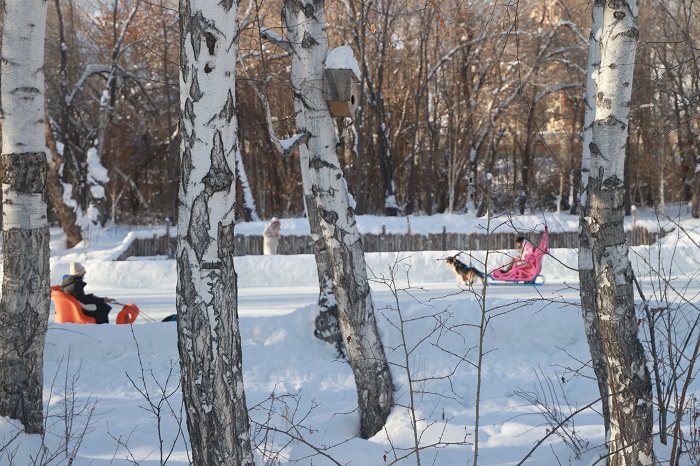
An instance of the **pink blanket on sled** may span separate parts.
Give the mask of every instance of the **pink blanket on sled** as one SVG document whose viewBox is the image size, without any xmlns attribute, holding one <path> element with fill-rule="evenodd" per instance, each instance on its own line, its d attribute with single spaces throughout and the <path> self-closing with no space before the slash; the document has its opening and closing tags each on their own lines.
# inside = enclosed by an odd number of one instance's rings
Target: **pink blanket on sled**
<svg viewBox="0 0 700 466">
<path fill-rule="evenodd" d="M 540 242 L 539 246 L 535 247 L 531 242 L 526 240 L 523 246 L 523 253 L 509 271 L 505 272 L 500 269 L 494 271 L 489 275 L 494 279 L 498 280 L 519 281 L 533 281 L 539 274 L 541 270 L 543 257 L 548 251 L 548 232 L 545 231 Z"/>
</svg>

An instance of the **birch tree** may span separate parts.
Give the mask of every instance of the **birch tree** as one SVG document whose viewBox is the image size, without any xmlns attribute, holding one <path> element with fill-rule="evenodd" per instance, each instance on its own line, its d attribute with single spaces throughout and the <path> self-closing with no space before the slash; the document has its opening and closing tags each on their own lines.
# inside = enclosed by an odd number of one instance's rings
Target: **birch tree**
<svg viewBox="0 0 700 466">
<path fill-rule="evenodd" d="M 180 0 L 180 16 L 181 162 L 180 200 L 177 255 L 178 271 L 177 295 L 179 347 L 183 397 L 185 403 L 194 465 L 253 465 L 246 400 L 243 384 L 241 345 L 237 309 L 237 278 L 234 267 L 235 159 L 238 144 L 235 108 L 236 65 L 239 33 L 237 12 L 238 4 L 232 0 Z"/>
<path fill-rule="evenodd" d="M 20 420 L 28 433 L 43 433 L 42 391 L 43 387 L 43 353 L 50 306 L 49 241 L 46 196 L 46 178 L 47 170 L 44 109 L 44 41 L 48 0 L 5 0 L 2 45 L 2 142 L 3 242 L 4 269 L 0 305 L 0 371 L 0 415 Z"/>
<path fill-rule="evenodd" d="M 277 137 L 272 120 L 272 114 L 267 92 L 256 86 L 251 85 L 264 110 L 265 118 L 266 133 L 270 139 L 270 145 L 279 157 L 289 157 L 292 152 L 298 149 L 302 182 L 304 204 L 309 224 L 313 245 L 319 283 L 319 296 L 317 302 L 319 313 L 315 320 L 314 335 L 318 338 L 335 345 L 338 350 L 339 354 L 343 354 L 343 344 L 338 323 L 338 314 L 336 301 L 333 293 L 331 268 L 328 256 L 328 248 L 322 234 L 316 200 L 312 191 L 309 169 L 309 152 L 307 145 L 310 135 L 309 133 L 298 134 L 286 141 L 282 141 Z M 261 37 L 274 44 L 290 56 L 295 52 L 289 40 L 280 36 L 267 28 L 262 28 L 260 32 Z"/>
<path fill-rule="evenodd" d="M 589 215 L 587 190 L 591 159 L 591 147 L 593 124 L 596 114 L 596 93 L 594 77 L 597 73 L 601 60 L 600 35 L 602 31 L 605 0 L 596 0 L 593 5 L 592 14 L 592 24 L 590 37 L 585 102 L 581 176 L 581 194 L 580 241 L 578 261 L 582 313 L 585 331 L 592 359 L 592 366 L 597 379 L 601 398 L 606 438 L 610 430 L 610 421 L 607 374 L 607 365 L 600 333 L 600 322 L 596 304 L 595 273 L 593 267 L 591 237 L 591 230 L 586 220 Z"/>
<path fill-rule="evenodd" d="M 343 354 L 343 340 L 339 324 L 337 303 L 333 289 L 333 274 L 331 269 L 328 246 L 321 230 L 321 220 L 317 202 L 312 189 L 309 170 L 309 151 L 305 144 L 300 147 L 300 162 L 302 166 L 302 179 L 306 209 L 310 227 L 310 231 L 314 246 L 314 253 L 317 266 L 317 273 L 319 284 L 319 291 L 318 304 L 319 313 L 315 320 L 314 336 L 336 346 L 339 354 Z"/>
<path fill-rule="evenodd" d="M 655 465 L 652 430 L 653 420 L 653 404 L 650 374 L 646 366 L 644 350 L 639 338 L 632 283 L 633 273 L 629 259 L 624 228 L 624 167 L 637 41 L 639 37 L 638 20 L 638 1 L 627 2 L 603 2 L 603 20 L 600 38 L 600 64 L 593 77 L 595 82 L 596 107 L 589 146 L 590 152 L 590 167 L 584 211 L 584 217 L 589 233 L 591 265 L 585 263 L 588 259 L 587 246 L 582 260 L 592 278 L 603 350 L 607 367 L 608 394 L 610 406 L 609 465 Z M 582 293 L 582 301 L 591 299 Z M 596 2 L 596 9 L 601 7 L 600 2 Z"/>
<path fill-rule="evenodd" d="M 172 76 L 170 72 L 171 66 L 171 60 L 169 54 L 171 37 L 170 35 L 171 25 L 169 21 L 170 16 L 169 12 L 169 0 L 166 5 L 166 0 L 160 0 L 159 7 L 159 15 L 161 31 L 163 39 L 161 47 L 162 62 L 161 60 L 162 71 L 160 73 L 164 82 L 164 96 L 166 105 L 165 112 L 165 124 L 168 137 L 167 142 L 166 160 L 173 163 L 167 163 L 168 192 L 170 216 L 175 222 L 177 219 L 177 173 L 176 169 L 177 149 L 177 120 L 175 108 L 178 105 L 170 91 L 171 86 L 177 83 L 171 83 Z"/>
<path fill-rule="evenodd" d="M 149 21 L 141 0 L 122 0 L 96 5 L 100 13 L 88 18 L 91 25 L 87 27 L 72 0 L 53 0 L 54 14 L 53 27 L 56 35 L 48 40 L 47 69 L 56 71 L 53 81 L 59 83 L 48 90 L 47 107 L 52 132 L 50 146 L 52 157 L 49 170 L 49 193 L 67 237 L 67 246 L 72 247 L 83 239 L 81 231 L 108 220 L 110 208 L 106 191 L 110 188 L 117 193 L 111 198 L 113 216 L 124 189 L 130 188 L 144 208 L 148 207 L 137 183 L 119 165 L 117 154 L 129 153 L 130 134 L 125 134 L 123 122 L 130 117 L 123 115 L 126 109 L 142 113 L 138 116 L 139 126 L 147 132 L 144 114 L 156 113 L 153 102 L 141 82 L 144 78 L 141 63 L 146 61 L 139 53 L 139 47 L 149 48 L 144 39 L 157 36 L 142 29 Z M 169 106 L 163 104 L 158 124 L 174 133 Z M 163 23 L 175 16 L 165 13 L 165 5 L 161 3 L 160 10 Z M 168 98 L 168 76 L 161 76 L 158 81 L 163 82 Z M 164 167 L 172 174 L 172 163 L 163 163 Z M 95 50 L 87 50 L 84 43 L 91 43 Z M 110 183 L 110 174 L 120 177 Z M 176 195 L 170 183 L 163 183 Z M 114 119 L 122 125 L 115 128 Z M 159 50 L 158 56 L 167 54 Z"/>
<path fill-rule="evenodd" d="M 392 154 L 392 140 L 393 122 L 385 101 L 385 88 L 389 86 L 389 75 L 388 64 L 393 44 L 392 35 L 394 28 L 394 22 L 399 20 L 398 10 L 404 6 L 390 0 L 376 5 L 371 2 L 349 2 L 348 6 L 354 14 L 348 16 L 355 19 L 361 18 L 366 19 L 369 13 L 376 10 L 380 24 L 378 33 L 370 36 L 374 43 L 375 53 L 370 58 L 366 52 L 368 44 L 366 30 L 367 24 L 360 24 L 353 35 L 358 48 L 363 52 L 361 56 L 362 68 L 361 87 L 364 91 L 360 97 L 360 104 L 364 112 L 372 109 L 376 123 L 371 131 L 372 137 L 376 139 L 375 153 L 378 159 L 383 184 L 384 204 L 384 216 L 397 216 L 399 209 L 396 197 L 395 172 Z M 358 145 L 363 148 L 370 146 L 362 140 L 371 133 L 365 132 L 358 133 L 359 140 Z M 358 127 L 362 126 L 364 115 L 360 114 Z M 357 191 L 361 192 L 363 188 L 358 181 Z M 372 74 L 369 61 L 375 65 Z M 360 157 L 364 157 L 368 154 L 361 154 Z"/>
<path fill-rule="evenodd" d="M 305 1 L 285 0 L 282 15 L 288 38 L 295 51 L 292 63 L 292 85 L 295 99 L 297 134 L 308 133 L 309 169 L 312 192 L 316 200 L 322 234 L 326 242 L 331 269 L 334 293 L 337 301 L 340 328 L 357 387 L 359 411 L 361 420 L 360 433 L 364 439 L 371 437 L 383 427 L 393 404 L 393 388 L 390 370 L 376 326 L 375 313 L 366 272 L 366 265 L 354 212 L 336 150 L 337 138 L 333 121 L 323 94 L 324 64 L 328 50 L 325 26 L 325 5 L 324 1 Z"/>
<path fill-rule="evenodd" d="M 64 158 L 72 161 L 73 144 L 73 124 L 70 113 L 70 104 L 65 100 L 69 94 L 68 73 L 68 43 L 75 43 L 75 39 L 69 42 L 69 33 L 73 28 L 66 28 L 61 7 L 60 0 L 54 0 L 56 15 L 56 30 L 57 38 L 60 44 L 58 56 L 59 87 L 62 105 L 54 118 L 50 120 L 55 132 L 55 137 L 50 131 L 46 139 L 50 150 L 51 155 L 47 175 L 47 189 L 51 203 L 57 214 L 66 236 L 66 246 L 70 249 L 82 241 L 82 233 L 78 221 L 78 214 L 75 203 L 65 199 L 64 192 L 65 186 L 62 179 L 63 165 Z M 72 0 L 68 0 L 68 6 L 72 12 Z M 51 113 L 50 106 L 46 113 Z"/>
</svg>

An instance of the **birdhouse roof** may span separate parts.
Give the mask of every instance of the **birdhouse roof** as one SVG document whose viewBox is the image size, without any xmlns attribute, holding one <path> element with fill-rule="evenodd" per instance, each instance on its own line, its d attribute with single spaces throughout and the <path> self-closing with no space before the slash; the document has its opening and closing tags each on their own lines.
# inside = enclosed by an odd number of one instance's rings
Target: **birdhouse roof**
<svg viewBox="0 0 700 466">
<path fill-rule="evenodd" d="M 360 70 L 351 48 L 347 46 L 340 46 L 330 51 L 326 59 L 325 69 L 348 69 L 352 70 L 358 80 L 360 79 Z"/>
</svg>

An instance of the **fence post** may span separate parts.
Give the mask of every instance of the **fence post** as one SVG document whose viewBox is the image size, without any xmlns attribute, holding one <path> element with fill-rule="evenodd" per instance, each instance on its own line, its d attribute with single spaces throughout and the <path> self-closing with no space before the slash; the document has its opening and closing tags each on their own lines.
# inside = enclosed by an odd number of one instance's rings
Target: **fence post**
<svg viewBox="0 0 700 466">
<path fill-rule="evenodd" d="M 387 246 L 388 240 L 386 233 L 386 226 L 382 224 L 382 232 L 379 238 L 377 250 L 379 252 L 385 252 L 389 250 L 389 247 Z"/>
</svg>

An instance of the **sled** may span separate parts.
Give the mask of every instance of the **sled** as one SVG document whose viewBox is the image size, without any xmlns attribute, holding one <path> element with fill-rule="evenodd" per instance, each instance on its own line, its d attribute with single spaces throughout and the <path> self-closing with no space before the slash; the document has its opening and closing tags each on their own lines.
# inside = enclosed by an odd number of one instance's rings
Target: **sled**
<svg viewBox="0 0 700 466">
<path fill-rule="evenodd" d="M 543 285 L 546 281 L 546 276 L 539 274 L 532 280 L 527 280 L 529 281 L 515 279 L 511 280 L 500 280 L 494 279 L 490 274 L 487 278 L 487 283 L 489 286 L 496 285 L 496 286 L 503 285 L 525 285 L 536 286 Z"/>
<path fill-rule="evenodd" d="M 57 290 L 56 287 L 52 286 L 51 293 L 51 297 L 54 303 L 56 312 L 54 323 L 96 324 L 95 318 L 86 315 L 82 312 L 82 308 L 78 300 L 74 297 L 61 291 L 59 285 Z"/>
<path fill-rule="evenodd" d="M 541 239 L 539 246 L 535 247 L 531 242 L 527 241 L 523 244 L 523 251 L 520 259 L 516 261 L 510 270 L 506 271 L 499 269 L 492 271 L 487 277 L 487 281 L 489 285 L 508 284 L 515 284 L 538 285 L 544 284 L 546 280 L 544 276 L 540 274 L 544 255 L 548 252 L 548 231 L 546 228 Z"/>
<path fill-rule="evenodd" d="M 54 323 L 96 324 L 96 320 L 82 312 L 82 308 L 80 302 L 74 297 L 61 291 L 61 285 L 51 286 L 51 297 L 55 306 L 56 313 Z M 117 315 L 116 324 L 130 324 L 134 322 L 140 313 L 139 308 L 134 304 L 133 303 L 122 304 L 123 308 Z"/>
</svg>

